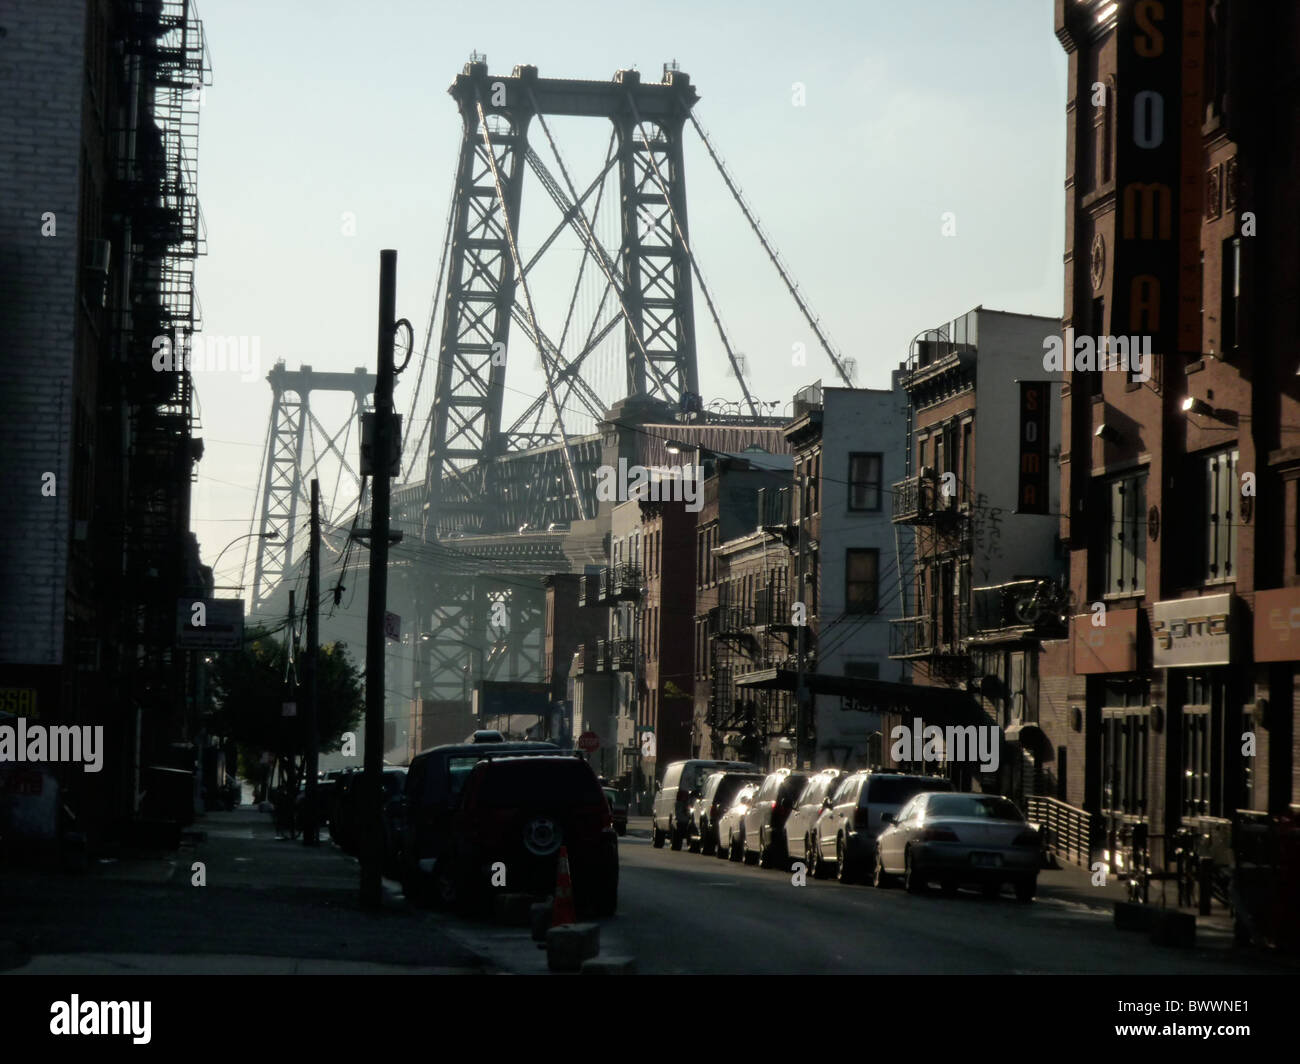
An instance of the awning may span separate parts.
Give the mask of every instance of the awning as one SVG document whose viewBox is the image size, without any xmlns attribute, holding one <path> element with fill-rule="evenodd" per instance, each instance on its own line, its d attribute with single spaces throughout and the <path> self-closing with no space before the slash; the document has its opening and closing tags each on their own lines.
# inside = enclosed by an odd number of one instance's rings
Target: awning
<svg viewBox="0 0 1300 1064">
<path fill-rule="evenodd" d="M 1022 747 L 1040 756 L 1051 756 L 1053 750 L 1051 742 L 1038 724 L 1033 722 L 1022 722 L 1005 728 L 1005 738 L 1008 743 L 1020 743 Z"/>
<path fill-rule="evenodd" d="M 920 713 L 929 722 L 939 725 L 951 724 L 988 723 L 989 717 L 972 694 L 960 689 L 893 682 L 857 677 L 837 676 L 809 672 L 804 675 L 805 685 L 811 694 L 839 696 L 854 703 L 844 708 L 867 712 L 890 712 L 909 716 Z M 770 668 L 745 674 L 736 680 L 736 687 L 753 690 L 797 691 L 798 675 L 796 669 Z"/>
</svg>

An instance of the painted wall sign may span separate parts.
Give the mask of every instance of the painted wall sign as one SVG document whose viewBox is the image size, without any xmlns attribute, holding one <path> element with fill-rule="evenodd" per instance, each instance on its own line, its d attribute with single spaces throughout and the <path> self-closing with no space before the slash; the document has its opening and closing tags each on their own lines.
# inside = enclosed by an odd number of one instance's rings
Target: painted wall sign
<svg viewBox="0 0 1300 1064">
<path fill-rule="evenodd" d="M 1254 607 L 1254 657 L 1257 662 L 1276 661 L 1300 661 L 1300 586 L 1256 592 Z"/>
<path fill-rule="evenodd" d="M 1020 381 L 1019 432 L 1019 459 L 1017 503 L 1016 514 L 1048 514 L 1048 443 L 1049 439 L 1051 384 L 1045 381 Z"/>
<path fill-rule="evenodd" d="M 1231 644 L 1235 626 L 1232 607 L 1233 595 L 1228 593 L 1154 603 L 1152 622 L 1152 664 L 1158 668 L 1228 664 L 1231 659 Z"/>
<path fill-rule="evenodd" d="M 1124 88 L 1117 96 L 1116 207 L 1111 333 L 1150 336 L 1153 351 L 1162 355 L 1178 349 L 1180 208 L 1182 0 L 1137 0 L 1121 5 L 1117 22 L 1117 83 Z"/>
</svg>

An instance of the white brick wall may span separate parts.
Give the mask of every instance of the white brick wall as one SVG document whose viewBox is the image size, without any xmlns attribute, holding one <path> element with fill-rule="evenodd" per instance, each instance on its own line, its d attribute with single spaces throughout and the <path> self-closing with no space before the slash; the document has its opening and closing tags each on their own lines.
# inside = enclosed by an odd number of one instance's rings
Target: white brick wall
<svg viewBox="0 0 1300 1064">
<path fill-rule="evenodd" d="M 44 0 L 34 3 L 0 0 L 0 24 L 6 32 L 0 47 L 0 293 L 0 523 L 0 663 L 62 664 L 73 407 L 73 375 L 78 267 L 78 205 L 86 0 Z M 54 472 L 58 492 L 52 499 L 41 495 L 42 472 Z M 49 210 L 56 214 L 57 236 L 43 238 L 41 216 Z"/>
</svg>

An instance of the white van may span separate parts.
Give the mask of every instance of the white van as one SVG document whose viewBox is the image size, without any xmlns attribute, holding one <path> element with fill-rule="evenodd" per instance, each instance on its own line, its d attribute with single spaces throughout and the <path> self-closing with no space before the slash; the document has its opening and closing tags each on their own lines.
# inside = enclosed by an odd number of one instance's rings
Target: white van
<svg viewBox="0 0 1300 1064">
<path fill-rule="evenodd" d="M 657 848 L 662 848 L 667 837 L 672 850 L 680 850 L 685 839 L 691 805 L 700 794 L 707 776 L 714 771 L 736 771 L 758 773 L 762 771 L 757 765 L 745 762 L 704 760 L 687 760 L 670 763 L 666 768 L 663 779 L 657 787 L 652 810 L 652 845 Z"/>
</svg>

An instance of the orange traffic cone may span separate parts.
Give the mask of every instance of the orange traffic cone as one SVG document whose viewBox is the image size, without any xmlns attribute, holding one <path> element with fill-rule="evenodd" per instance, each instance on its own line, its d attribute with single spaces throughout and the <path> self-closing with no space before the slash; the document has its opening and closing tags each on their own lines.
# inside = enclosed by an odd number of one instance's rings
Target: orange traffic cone
<svg viewBox="0 0 1300 1064">
<path fill-rule="evenodd" d="M 576 923 L 576 916 L 567 851 L 567 847 L 561 845 L 557 865 L 557 876 L 552 916 L 552 926 L 557 926 Z"/>
</svg>

